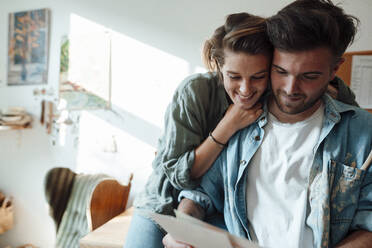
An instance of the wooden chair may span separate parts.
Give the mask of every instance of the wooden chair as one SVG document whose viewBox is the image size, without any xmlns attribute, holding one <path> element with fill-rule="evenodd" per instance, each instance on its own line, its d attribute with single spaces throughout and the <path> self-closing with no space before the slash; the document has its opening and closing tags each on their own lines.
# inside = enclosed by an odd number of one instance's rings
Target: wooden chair
<svg viewBox="0 0 372 248">
<path fill-rule="evenodd" d="M 92 225 L 91 232 L 90 232 L 79 240 L 80 248 L 122 248 L 124 244 L 126 234 L 128 230 L 133 212 L 133 207 L 125 210 L 131 185 L 132 175 L 131 175 L 129 184 L 126 187 L 119 184 L 114 180 L 106 180 L 97 185 L 92 195 L 90 207 L 90 213 Z"/>
<path fill-rule="evenodd" d="M 114 217 L 124 212 L 126 207 L 129 196 L 131 186 L 131 182 L 133 178 L 133 174 L 131 174 L 128 185 L 123 185 L 119 184 L 116 180 L 105 180 L 99 183 L 96 187 L 92 194 L 90 206 L 91 226 L 91 231 L 96 229 Z"/>
<path fill-rule="evenodd" d="M 113 178 L 103 174 L 77 174 L 68 168 L 58 167 L 50 170 L 47 174 L 45 180 L 45 193 L 46 199 L 50 207 L 50 213 L 56 225 L 56 245 L 60 247 L 77 247 L 81 238 L 99 227 L 114 217 L 125 211 L 131 186 L 131 181 L 134 175 L 131 175 L 128 185 L 122 185 Z"/>
</svg>

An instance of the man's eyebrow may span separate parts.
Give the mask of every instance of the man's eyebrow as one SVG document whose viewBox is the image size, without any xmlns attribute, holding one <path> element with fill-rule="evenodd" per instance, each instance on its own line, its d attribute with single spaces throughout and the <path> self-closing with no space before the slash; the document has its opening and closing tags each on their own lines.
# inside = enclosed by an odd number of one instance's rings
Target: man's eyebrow
<svg viewBox="0 0 372 248">
<path fill-rule="evenodd" d="M 320 71 L 309 71 L 307 72 L 302 73 L 305 74 L 315 74 L 320 75 L 324 73 Z M 283 70 L 281 71 L 286 71 L 285 69 L 277 65 L 273 64 L 272 65 L 272 66 L 277 68 L 278 69 Z"/>
<path fill-rule="evenodd" d="M 268 72 L 268 70 L 266 69 L 264 69 L 260 71 L 253 74 L 254 75 Z M 234 72 L 234 71 L 227 70 L 226 72 L 232 74 L 240 74 L 238 72 Z"/>
</svg>

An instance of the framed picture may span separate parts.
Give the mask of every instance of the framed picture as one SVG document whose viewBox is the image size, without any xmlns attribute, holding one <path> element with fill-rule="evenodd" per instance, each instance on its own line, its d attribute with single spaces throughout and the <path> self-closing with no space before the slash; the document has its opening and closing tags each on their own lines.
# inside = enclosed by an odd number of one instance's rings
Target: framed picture
<svg viewBox="0 0 372 248">
<path fill-rule="evenodd" d="M 21 85 L 46 84 L 48 75 L 48 61 L 49 39 L 49 31 L 50 9 L 39 9 L 28 11 L 18 12 L 9 14 L 8 53 L 8 85 Z"/>
</svg>

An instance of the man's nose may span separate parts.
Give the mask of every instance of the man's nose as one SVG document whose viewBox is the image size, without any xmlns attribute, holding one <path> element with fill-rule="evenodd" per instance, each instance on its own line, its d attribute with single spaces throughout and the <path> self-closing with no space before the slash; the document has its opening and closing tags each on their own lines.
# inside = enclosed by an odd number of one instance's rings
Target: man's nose
<svg viewBox="0 0 372 248">
<path fill-rule="evenodd" d="M 295 94 L 299 92 L 298 83 L 298 82 L 297 78 L 293 76 L 288 76 L 286 82 L 284 89 L 288 95 L 290 95 Z"/>
</svg>

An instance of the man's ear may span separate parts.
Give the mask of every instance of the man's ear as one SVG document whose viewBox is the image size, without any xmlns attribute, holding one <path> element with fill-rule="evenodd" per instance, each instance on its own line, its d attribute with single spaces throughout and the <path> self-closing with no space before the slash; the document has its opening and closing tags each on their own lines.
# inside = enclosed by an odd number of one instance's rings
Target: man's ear
<svg viewBox="0 0 372 248">
<path fill-rule="evenodd" d="M 344 63 L 345 59 L 341 57 L 342 58 L 338 58 L 336 63 L 333 66 L 331 72 L 331 77 L 332 81 L 334 79 L 337 72 L 341 65 Z"/>
</svg>

